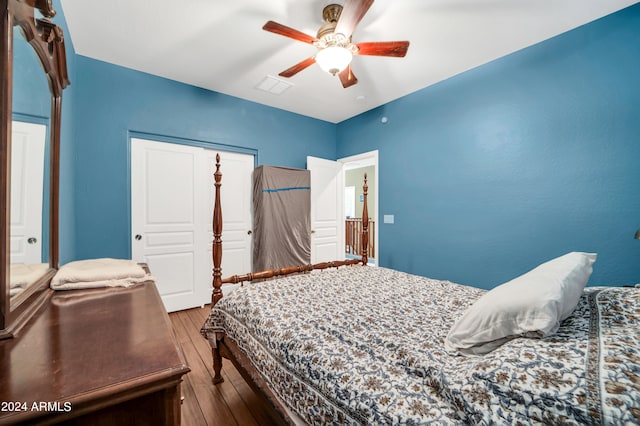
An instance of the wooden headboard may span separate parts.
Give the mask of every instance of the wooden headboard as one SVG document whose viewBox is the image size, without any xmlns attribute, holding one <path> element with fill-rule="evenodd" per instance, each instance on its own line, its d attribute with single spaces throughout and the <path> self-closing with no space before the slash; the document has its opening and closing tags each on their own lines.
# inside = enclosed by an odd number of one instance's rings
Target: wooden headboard
<svg viewBox="0 0 640 426">
<path fill-rule="evenodd" d="M 214 237 L 212 245 L 213 271 L 213 283 L 212 306 L 223 297 L 221 286 L 227 283 L 236 283 L 247 282 L 298 273 L 309 272 L 316 269 L 323 269 L 358 264 L 367 265 L 368 261 L 369 221 L 367 202 L 367 175 L 364 173 L 363 199 L 361 259 L 338 260 L 313 264 L 285 267 L 273 270 L 267 270 L 222 278 L 222 242 L 221 238 L 222 227 L 221 189 L 222 173 L 220 169 L 220 154 L 216 154 L 216 169 L 214 175 L 215 194 L 213 216 L 213 231 Z"/>
</svg>

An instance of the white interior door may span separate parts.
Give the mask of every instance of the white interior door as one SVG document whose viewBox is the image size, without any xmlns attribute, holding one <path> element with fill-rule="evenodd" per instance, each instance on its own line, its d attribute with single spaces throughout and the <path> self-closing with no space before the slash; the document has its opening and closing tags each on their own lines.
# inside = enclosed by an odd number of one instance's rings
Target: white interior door
<svg viewBox="0 0 640 426">
<path fill-rule="evenodd" d="M 207 179 L 202 148 L 138 139 L 131 139 L 132 255 L 134 260 L 148 263 L 152 272 L 166 308 L 170 312 L 202 305 L 208 301 L 210 285 L 208 281 L 205 258 L 207 200 L 203 184 Z"/>
<path fill-rule="evenodd" d="M 343 164 L 338 162 L 314 157 L 307 157 L 307 168 L 311 174 L 311 224 L 312 228 L 311 249 L 311 262 L 315 263 L 336 260 L 341 260 L 345 258 L 344 214 L 343 201 L 344 183 Z"/>
<path fill-rule="evenodd" d="M 33 264 L 42 262 L 42 236 L 44 165 L 44 157 L 47 126 L 40 124 L 12 121 L 11 174 L 10 249 L 10 263 L 26 263 Z"/>
<path fill-rule="evenodd" d="M 254 155 L 228 152 L 220 152 L 222 180 L 221 193 L 221 201 L 223 224 L 222 238 L 223 242 L 222 269 L 223 277 L 234 275 L 246 274 L 252 270 L 252 174 L 254 167 Z M 207 260 L 210 286 L 212 281 L 213 266 L 212 253 L 213 230 L 212 225 L 213 205 L 215 192 L 213 174 L 215 170 L 215 157 L 218 151 L 206 150 L 209 180 L 208 189 L 208 231 Z M 231 285 L 224 285 L 223 294 L 227 292 Z"/>
</svg>

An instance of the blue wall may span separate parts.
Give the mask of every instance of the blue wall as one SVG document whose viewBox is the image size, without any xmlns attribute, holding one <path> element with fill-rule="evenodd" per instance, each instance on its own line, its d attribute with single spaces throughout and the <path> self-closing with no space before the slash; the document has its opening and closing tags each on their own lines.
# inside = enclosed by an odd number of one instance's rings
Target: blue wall
<svg viewBox="0 0 640 426">
<path fill-rule="evenodd" d="M 640 282 L 640 243 L 632 237 L 640 222 L 640 3 L 593 23 L 472 70 L 339 124 L 337 131 L 337 155 L 341 157 L 375 149 L 380 151 L 380 215 L 395 214 L 395 225 L 380 224 L 380 265 L 488 289 L 528 270 L 544 261 L 569 251 L 589 251 L 599 253 L 590 284 L 629 284 Z M 379 120 L 388 116 L 387 125 Z"/>
<path fill-rule="evenodd" d="M 336 157 L 335 125 L 195 87 L 80 56 L 76 56 L 74 88 L 74 103 L 75 185 L 76 257 L 80 259 L 96 257 L 128 257 L 130 253 L 129 155 L 128 132 L 134 131 L 257 150 L 258 164 L 270 164 L 304 168 L 307 155 L 329 158 Z"/>
<path fill-rule="evenodd" d="M 591 284 L 628 284 L 640 281 L 640 242 L 631 239 L 640 222 L 640 166 L 640 122 L 637 118 L 640 104 L 640 4 L 621 12 L 440 83 L 337 125 L 323 122 L 75 55 L 68 35 L 66 39 L 72 86 L 65 91 L 62 137 L 61 184 L 61 261 L 103 256 L 126 257 L 129 253 L 129 186 L 128 131 L 144 132 L 257 150 L 259 163 L 304 167 L 306 155 L 335 158 L 380 149 L 380 214 L 395 214 L 395 225 L 380 225 L 380 265 L 486 288 L 492 287 L 548 259 L 574 249 L 599 253 Z M 58 1 L 56 22 L 66 28 Z M 389 117 L 387 125 L 380 122 L 381 116 Z"/>
<path fill-rule="evenodd" d="M 51 103 L 51 99 L 48 81 L 41 64 L 33 48 L 23 37 L 18 27 L 14 27 L 13 62 L 13 80 L 12 109 L 13 113 L 25 114 L 31 116 L 46 119 L 50 118 Z"/>
</svg>

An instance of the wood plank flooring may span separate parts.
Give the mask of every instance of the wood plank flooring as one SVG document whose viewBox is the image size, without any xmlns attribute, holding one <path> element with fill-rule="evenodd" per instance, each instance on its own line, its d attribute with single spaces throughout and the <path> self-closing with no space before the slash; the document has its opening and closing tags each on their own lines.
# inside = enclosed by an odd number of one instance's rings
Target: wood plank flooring
<svg viewBox="0 0 640 426">
<path fill-rule="evenodd" d="M 209 305 L 202 308 L 196 308 L 169 314 L 177 338 L 183 349 L 187 363 L 192 371 L 183 377 L 182 388 L 182 394 L 184 398 L 182 406 L 182 426 L 197 426 L 268 425 L 272 423 L 268 413 L 262 401 L 246 383 L 229 360 L 223 360 L 222 375 L 225 381 L 218 385 L 213 385 L 211 381 L 213 376 L 211 350 L 209 344 L 199 333 L 200 329 L 211 309 Z"/>
</svg>

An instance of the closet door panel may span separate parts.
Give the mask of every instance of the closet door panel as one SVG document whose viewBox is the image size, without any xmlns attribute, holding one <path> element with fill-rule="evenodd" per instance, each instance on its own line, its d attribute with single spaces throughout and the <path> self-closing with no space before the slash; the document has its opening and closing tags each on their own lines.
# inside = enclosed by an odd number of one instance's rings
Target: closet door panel
<svg viewBox="0 0 640 426">
<path fill-rule="evenodd" d="M 204 255 L 206 251 L 206 231 L 207 210 L 204 183 L 207 179 L 205 161 L 202 148 L 132 138 L 131 148 L 132 170 L 132 258 L 148 264 L 155 277 L 158 288 L 166 308 L 170 312 L 200 306 L 208 302 L 210 292 Z"/>
</svg>

